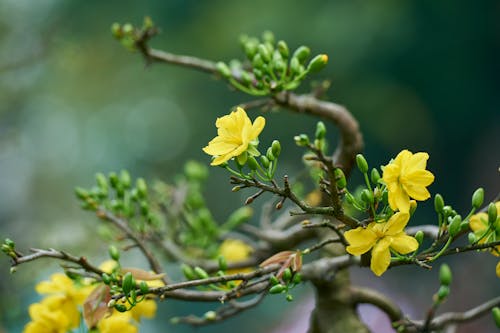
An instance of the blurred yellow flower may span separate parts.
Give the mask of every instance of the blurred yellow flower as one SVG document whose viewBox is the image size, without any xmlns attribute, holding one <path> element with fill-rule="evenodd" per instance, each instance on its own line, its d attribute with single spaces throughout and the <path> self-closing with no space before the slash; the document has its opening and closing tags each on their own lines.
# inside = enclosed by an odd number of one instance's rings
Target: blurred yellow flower
<svg viewBox="0 0 500 333">
<path fill-rule="evenodd" d="M 391 257 L 391 250 L 402 254 L 406 254 L 415 251 L 418 247 L 418 242 L 414 237 L 406 235 L 404 231 L 409 219 L 409 213 L 397 212 L 385 222 L 372 222 L 365 228 L 361 227 L 345 232 L 344 236 L 350 245 L 345 250 L 352 255 L 361 255 L 371 250 L 371 263 L 370 267 L 374 274 L 378 276 L 382 275 L 390 265 Z"/>
<path fill-rule="evenodd" d="M 492 242 L 500 240 L 500 226 L 490 227 L 488 220 L 488 213 L 481 212 L 471 216 L 469 224 L 470 228 L 474 233 L 479 240 L 478 243 L 480 244 Z M 492 249 L 491 248 L 491 253 L 496 256 L 500 256 L 500 245 Z M 497 201 L 495 204 L 497 210 L 497 214 L 500 218 L 500 201 Z M 497 276 L 499 272 L 497 265 Z"/>
<path fill-rule="evenodd" d="M 387 186 L 389 204 L 392 210 L 398 210 L 407 213 L 410 209 L 410 198 L 421 201 L 428 199 L 431 196 L 426 187 L 430 185 L 434 180 L 434 176 L 430 171 L 426 170 L 426 164 L 429 157 L 428 153 L 420 152 L 414 154 L 407 150 L 403 150 L 398 154 L 396 158 L 383 168 L 383 180 Z"/>
<path fill-rule="evenodd" d="M 242 261 L 249 258 L 253 250 L 253 248 L 244 242 L 238 239 L 225 239 L 219 248 L 219 254 L 225 258 L 228 263 Z M 248 267 L 246 268 L 231 269 L 227 270 L 227 274 L 245 273 L 252 271 L 252 268 Z"/>
<path fill-rule="evenodd" d="M 112 315 L 105 317 L 99 321 L 97 327 L 100 333 L 114 333 L 118 332 L 123 333 L 138 333 L 138 328 L 130 320 L 130 316 L 129 312 L 122 313 L 115 311 L 113 311 Z"/>
<path fill-rule="evenodd" d="M 62 310 L 58 309 L 53 309 L 49 308 L 46 304 L 39 303 L 35 303 L 29 306 L 29 313 L 32 321 L 27 324 L 24 328 L 23 333 L 66 333 L 70 327 L 70 324 L 68 318 Z"/>
<path fill-rule="evenodd" d="M 245 152 L 251 142 L 256 139 L 263 129 L 265 125 L 265 119 L 260 116 L 256 118 L 253 124 L 243 108 L 239 107 L 235 111 L 216 120 L 216 126 L 218 130 L 218 135 L 203 148 L 204 152 L 215 157 L 211 163 L 214 166 L 219 165 Z"/>
</svg>

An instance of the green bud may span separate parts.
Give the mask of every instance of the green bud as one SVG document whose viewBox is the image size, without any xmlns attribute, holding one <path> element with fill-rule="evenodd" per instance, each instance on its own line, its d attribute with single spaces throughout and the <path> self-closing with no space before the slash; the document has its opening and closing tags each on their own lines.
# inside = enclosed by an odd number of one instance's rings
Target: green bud
<svg viewBox="0 0 500 333">
<path fill-rule="evenodd" d="M 258 53 L 253 57 L 252 64 L 253 69 L 257 69 L 262 70 L 264 66 L 264 62 L 261 55 Z M 262 75 L 263 74 L 259 75 L 262 76 Z"/>
<path fill-rule="evenodd" d="M 479 188 L 473 193 L 472 200 L 472 207 L 476 209 L 478 209 L 483 204 L 484 198 L 484 190 L 483 188 Z"/>
<path fill-rule="evenodd" d="M 467 220 L 465 220 L 460 223 L 460 227 L 459 230 L 460 232 L 465 231 L 469 229 L 469 221 Z"/>
<path fill-rule="evenodd" d="M 121 170 L 120 175 L 120 181 L 121 183 L 124 188 L 129 188 L 131 185 L 131 178 L 129 172 L 126 170 Z"/>
<path fill-rule="evenodd" d="M 11 267 L 9 271 L 11 273 L 9 274 L 13 274 L 17 272 L 17 267 L 13 266 L 15 267 Z"/>
<path fill-rule="evenodd" d="M 498 307 L 494 307 L 492 310 L 492 315 L 494 320 L 497 327 L 498 328 L 500 328 L 500 308 Z"/>
<path fill-rule="evenodd" d="M 462 221 L 461 216 L 459 215 L 457 215 L 453 217 L 449 223 L 449 233 L 451 237 L 455 237 L 458 233 L 460 230 L 460 225 Z"/>
<path fill-rule="evenodd" d="M 265 156 L 261 156 L 260 158 L 262 166 L 265 168 L 268 168 L 270 164 L 270 163 L 269 159 Z"/>
<path fill-rule="evenodd" d="M 110 308 L 111 308 L 115 307 L 116 303 L 116 300 L 115 299 L 111 299 L 107 304 L 107 307 Z"/>
<path fill-rule="evenodd" d="M 324 138 L 326 134 L 326 129 L 325 125 L 322 121 L 318 121 L 320 122 L 317 122 L 315 135 L 316 139 L 320 139 L 320 140 Z"/>
<path fill-rule="evenodd" d="M 290 64 L 290 69 L 292 74 L 299 74 L 303 71 L 302 70 L 299 60 L 295 57 L 291 59 Z"/>
<path fill-rule="evenodd" d="M 1 247 L 2 252 L 3 252 L 8 255 L 12 252 L 12 248 L 5 244 L 2 244 Z"/>
<path fill-rule="evenodd" d="M 451 284 L 452 280 L 452 273 L 450 267 L 445 263 L 440 266 L 439 274 L 439 278 L 441 285 L 448 286 Z"/>
<path fill-rule="evenodd" d="M 217 316 L 216 312 L 214 311 L 209 311 L 204 314 L 204 318 L 210 321 L 212 321 L 216 320 Z"/>
<path fill-rule="evenodd" d="M 268 48 L 263 44 L 259 44 L 258 47 L 258 54 L 260 54 L 264 63 L 269 63 L 271 59 L 271 55 Z"/>
<path fill-rule="evenodd" d="M 471 233 L 468 233 L 468 240 L 469 244 L 473 244 L 476 243 L 477 239 L 477 237 L 473 232 L 469 232 Z"/>
<path fill-rule="evenodd" d="M 216 64 L 216 68 L 220 75 L 225 78 L 230 78 L 232 75 L 231 71 L 227 65 L 223 62 L 217 62 Z"/>
<path fill-rule="evenodd" d="M 273 275 L 271 276 L 269 281 L 272 286 L 277 285 L 279 282 L 280 281 L 276 278 L 277 277 Z"/>
<path fill-rule="evenodd" d="M 111 172 L 108 176 L 110 183 L 111 187 L 116 189 L 119 183 L 119 179 L 117 174 L 115 172 Z"/>
<path fill-rule="evenodd" d="M 269 289 L 269 293 L 272 294 L 277 294 L 282 293 L 285 289 L 286 291 L 286 287 L 281 284 L 276 284 Z"/>
<path fill-rule="evenodd" d="M 441 285 L 438 291 L 437 296 L 438 301 L 442 301 L 446 298 L 448 297 L 450 291 L 449 287 L 445 285 Z"/>
<path fill-rule="evenodd" d="M 444 208 L 444 201 L 443 197 L 439 194 L 436 194 L 434 200 L 434 207 L 436 212 L 438 213 L 442 213 Z"/>
<path fill-rule="evenodd" d="M 274 161 L 276 158 L 273 153 L 272 148 L 273 147 L 269 147 L 266 152 L 266 157 L 267 157 L 269 161 Z"/>
<path fill-rule="evenodd" d="M 309 137 L 305 134 L 301 134 L 299 135 L 294 137 L 295 143 L 299 146 L 306 146 L 310 144 L 310 142 Z"/>
<path fill-rule="evenodd" d="M 328 56 L 325 54 L 320 54 L 315 57 L 310 61 L 308 65 L 307 70 L 312 73 L 317 72 L 324 68 L 327 65 L 328 61 Z"/>
<path fill-rule="evenodd" d="M 279 141 L 277 140 L 273 140 L 271 147 L 272 147 L 272 153 L 276 158 L 280 155 L 281 151 L 281 145 Z"/>
<path fill-rule="evenodd" d="M 363 189 L 361 193 L 361 198 L 365 203 L 369 204 L 373 204 L 374 201 L 374 197 L 372 192 L 367 189 Z"/>
<path fill-rule="evenodd" d="M 374 167 L 371 171 L 370 177 L 373 184 L 377 184 L 381 177 L 379 171 L 375 168 Z"/>
<path fill-rule="evenodd" d="M 282 277 L 284 281 L 288 283 L 288 281 L 289 283 L 292 277 L 292 273 L 290 268 L 286 268 L 283 272 L 283 273 Z"/>
<path fill-rule="evenodd" d="M 362 154 L 357 154 L 356 157 L 356 162 L 359 170 L 364 174 L 368 172 L 368 164 L 366 160 Z"/>
<path fill-rule="evenodd" d="M 335 169 L 334 170 L 334 174 L 338 190 L 339 189 L 343 189 L 345 188 L 347 184 L 345 175 L 342 169 L 338 168 L 337 168 Z"/>
<path fill-rule="evenodd" d="M 104 284 L 109 285 L 112 281 L 111 277 L 107 273 L 103 273 L 101 277 Z"/>
<path fill-rule="evenodd" d="M 127 23 L 123 25 L 122 30 L 123 34 L 126 35 L 131 35 L 133 33 L 134 29 L 133 25 L 129 23 Z"/>
<path fill-rule="evenodd" d="M 95 175 L 96 181 L 96 182 L 99 188 L 103 189 L 107 189 L 108 187 L 107 179 L 103 173 L 98 173 Z"/>
<path fill-rule="evenodd" d="M 227 262 L 224 256 L 222 256 L 222 255 L 218 257 L 218 261 L 219 269 L 223 271 L 227 270 Z"/>
<path fill-rule="evenodd" d="M 488 221 L 490 225 L 492 225 L 496 222 L 497 216 L 497 209 L 495 204 L 494 203 L 490 203 L 488 207 Z"/>
<path fill-rule="evenodd" d="M 137 197 L 141 199 L 145 199 L 147 196 L 147 188 L 146 181 L 142 178 L 137 178 L 136 182 L 137 196 Z"/>
<path fill-rule="evenodd" d="M 263 41 L 268 43 L 273 44 L 275 43 L 275 39 L 274 35 L 271 31 L 267 30 L 265 31 L 264 31 L 262 35 L 262 39 Z"/>
<path fill-rule="evenodd" d="M 140 290 L 143 295 L 148 293 L 149 292 L 149 288 L 148 284 L 144 281 L 141 281 L 139 285 Z"/>
<path fill-rule="evenodd" d="M 110 245 L 108 249 L 109 256 L 114 260 L 117 261 L 120 259 L 120 253 L 116 246 L 112 245 Z"/>
<path fill-rule="evenodd" d="M 351 193 L 347 192 L 345 196 L 346 200 L 349 204 L 353 205 L 356 201 L 354 197 Z"/>
<path fill-rule="evenodd" d="M 200 267 L 196 266 L 194 269 L 194 274 L 200 279 L 205 279 L 209 278 L 209 276 L 207 272 Z"/>
<path fill-rule="evenodd" d="M 258 163 L 254 156 L 248 156 L 247 161 L 247 166 L 248 166 L 250 170 L 256 170 L 258 167 Z"/>
<path fill-rule="evenodd" d="M 241 74 L 241 81 L 245 86 L 249 86 L 253 83 L 253 79 L 251 75 L 246 71 L 242 71 Z"/>
<path fill-rule="evenodd" d="M 82 200 L 86 200 L 89 196 L 90 195 L 88 191 L 83 188 L 79 187 L 75 187 L 74 191 L 76 196 L 80 199 Z"/>
<path fill-rule="evenodd" d="M 263 71 L 257 68 L 253 68 L 253 70 L 252 70 L 256 79 L 262 79 L 263 75 Z M 258 81 L 257 80 L 256 86 L 258 89 L 262 89 L 263 87 L 262 82 Z"/>
<path fill-rule="evenodd" d="M 8 246 L 9 248 L 13 249 L 15 246 L 15 242 L 8 238 L 7 237 L 4 241 L 4 244 Z"/>
<path fill-rule="evenodd" d="M 125 305 L 121 304 L 115 304 L 114 308 L 119 312 L 125 312 L 127 311 L 127 307 Z"/>
<path fill-rule="evenodd" d="M 286 295 L 286 300 L 289 302 L 293 301 L 293 295 L 289 294 Z"/>
<path fill-rule="evenodd" d="M 186 279 L 191 280 L 196 279 L 196 276 L 193 270 L 190 266 L 185 264 L 181 264 L 181 268 L 182 272 L 186 278 Z"/>
<path fill-rule="evenodd" d="M 154 27 L 154 24 L 151 18 L 152 17 L 146 16 L 145 15 L 143 22 L 143 28 L 146 29 L 150 29 Z"/>
<path fill-rule="evenodd" d="M 135 289 L 135 280 L 131 272 L 127 272 L 123 277 L 122 282 L 122 289 L 124 294 L 128 294 L 134 287 Z"/>
<path fill-rule="evenodd" d="M 257 53 L 257 48 L 258 44 L 253 40 L 250 40 L 244 44 L 244 51 L 248 59 L 253 59 L 253 58 Z"/>
<path fill-rule="evenodd" d="M 118 39 L 122 37 L 123 37 L 122 28 L 121 30 L 121 25 L 118 23 L 116 22 L 111 25 L 111 32 L 113 36 L 114 37 Z"/>
<path fill-rule="evenodd" d="M 424 237 L 424 232 L 421 230 L 420 230 L 416 232 L 414 236 L 420 246 L 422 244 Z"/>
<path fill-rule="evenodd" d="M 302 277 L 300 273 L 295 273 L 293 277 L 292 281 L 294 284 L 298 284 L 301 283 L 302 279 Z"/>
<path fill-rule="evenodd" d="M 292 58 L 296 58 L 301 64 L 304 63 L 307 58 L 310 54 L 310 49 L 306 46 L 300 46 L 300 47 L 296 49 L 292 57 Z"/>
<path fill-rule="evenodd" d="M 140 204 L 140 209 L 141 213 L 143 216 L 147 216 L 149 213 L 149 205 L 147 201 L 141 201 Z"/>
<path fill-rule="evenodd" d="M 289 55 L 289 50 L 287 45 L 285 41 L 281 40 L 277 42 L 277 48 L 279 52 L 284 59 L 287 59 Z"/>
</svg>

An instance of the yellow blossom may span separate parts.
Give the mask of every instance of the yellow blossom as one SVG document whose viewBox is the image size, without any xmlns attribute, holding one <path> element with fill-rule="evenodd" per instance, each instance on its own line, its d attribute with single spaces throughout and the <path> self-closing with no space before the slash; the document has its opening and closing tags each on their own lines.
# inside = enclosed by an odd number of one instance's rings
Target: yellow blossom
<svg viewBox="0 0 500 333">
<path fill-rule="evenodd" d="M 136 304 L 130 311 L 131 315 L 135 319 L 138 323 L 142 317 L 149 318 L 154 318 L 155 315 L 157 310 L 157 305 L 155 301 L 151 299 L 146 299 Z"/>
<path fill-rule="evenodd" d="M 480 244 L 492 242 L 500 240 L 500 225 L 495 225 L 491 228 L 488 221 L 488 213 L 481 212 L 471 216 L 469 224 L 470 228 L 475 234 L 478 239 L 478 243 Z M 491 253 L 496 256 L 500 256 L 500 245 L 492 249 Z M 500 201 L 497 201 L 495 204 L 497 211 L 498 216 L 500 217 Z M 497 275 L 500 275 L 500 267 L 497 266 Z"/>
<path fill-rule="evenodd" d="M 225 258 L 228 263 L 242 261 L 249 258 L 253 250 L 253 248 L 248 245 L 244 242 L 238 239 L 225 239 L 219 248 L 219 254 Z M 233 269 L 227 270 L 227 274 L 246 273 L 253 270 L 249 267 L 243 268 Z M 235 282 L 240 282 L 239 280 Z"/>
<path fill-rule="evenodd" d="M 379 276 L 385 272 L 390 265 L 391 255 L 390 249 L 403 255 L 415 251 L 418 247 L 418 242 L 414 237 L 406 235 L 404 231 L 409 219 L 409 213 L 397 212 L 388 219 L 390 220 L 383 222 L 372 222 L 365 228 L 361 227 L 345 232 L 344 236 L 350 245 L 346 248 L 347 252 L 353 255 L 361 255 L 371 250 L 371 263 L 370 267 L 374 274 Z"/>
<path fill-rule="evenodd" d="M 216 126 L 218 130 L 218 135 L 203 148 L 204 152 L 215 157 L 210 165 L 219 165 L 247 151 L 250 143 L 258 137 L 265 125 L 265 119 L 260 116 L 256 118 L 253 124 L 247 115 L 244 109 L 238 107 L 235 111 L 216 120 Z"/>
<path fill-rule="evenodd" d="M 383 180 L 387 186 L 388 192 L 388 198 L 391 209 L 407 213 L 410 209 L 410 198 L 421 201 L 428 199 L 430 194 L 426 187 L 430 185 L 434 180 L 434 176 L 430 171 L 426 170 L 426 164 L 429 157 L 428 153 L 420 152 L 414 154 L 407 150 L 403 150 L 398 154 L 396 158 L 383 168 Z"/>
<path fill-rule="evenodd" d="M 113 333 L 117 332 L 124 333 L 138 333 L 138 328 L 131 321 L 129 312 L 119 313 L 121 312 L 114 311 L 111 316 L 107 316 L 100 320 L 97 326 L 99 333 Z"/>
<path fill-rule="evenodd" d="M 29 313 L 32 321 L 27 324 L 24 329 L 23 333 L 66 333 L 70 325 L 68 318 L 63 311 L 49 308 L 46 304 L 40 303 L 35 303 L 29 306 Z"/>
</svg>

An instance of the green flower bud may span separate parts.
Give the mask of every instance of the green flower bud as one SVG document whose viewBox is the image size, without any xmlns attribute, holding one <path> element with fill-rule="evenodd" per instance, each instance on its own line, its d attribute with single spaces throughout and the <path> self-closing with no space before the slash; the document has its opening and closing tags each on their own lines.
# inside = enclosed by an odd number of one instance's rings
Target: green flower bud
<svg viewBox="0 0 500 333">
<path fill-rule="evenodd" d="M 118 39 L 122 37 L 123 37 L 122 28 L 121 30 L 121 25 L 118 23 L 116 22 L 111 25 L 111 32 L 113 36 L 114 37 Z"/>
<path fill-rule="evenodd" d="M 289 294 L 286 295 L 286 300 L 289 302 L 293 301 L 293 295 Z"/>
<path fill-rule="evenodd" d="M 202 181 L 208 178 L 208 168 L 204 165 L 195 161 L 188 161 L 184 166 L 184 173 L 188 179 L 189 180 Z"/>
<path fill-rule="evenodd" d="M 127 311 L 127 307 L 125 305 L 121 304 L 115 304 L 114 308 L 119 312 L 125 312 Z"/>
<path fill-rule="evenodd" d="M 310 142 L 309 137 L 305 134 L 301 134 L 299 135 L 294 137 L 295 142 L 297 145 L 298 146 L 306 146 L 310 144 Z"/>
<path fill-rule="evenodd" d="M 258 53 L 262 58 L 262 59 L 265 63 L 269 63 L 271 59 L 271 55 L 268 48 L 263 44 L 259 44 L 258 47 Z"/>
<path fill-rule="evenodd" d="M 451 284 L 452 278 L 452 273 L 450 267 L 445 263 L 440 266 L 439 274 L 439 278 L 441 285 L 448 286 Z"/>
<path fill-rule="evenodd" d="M 250 170 L 256 170 L 258 167 L 258 163 L 254 156 L 249 156 L 247 160 L 247 166 L 248 166 Z"/>
<path fill-rule="evenodd" d="M 151 18 L 152 17 L 146 16 L 145 15 L 143 22 L 143 28 L 146 29 L 150 29 L 154 27 L 154 24 Z"/>
<path fill-rule="evenodd" d="M 290 64 L 290 69 L 292 74 L 299 74 L 303 71 L 302 70 L 299 60 L 295 57 L 291 59 Z"/>
<path fill-rule="evenodd" d="M 218 257 L 218 261 L 219 269 L 223 271 L 227 270 L 227 262 L 224 256 L 222 256 L 222 255 Z"/>
<path fill-rule="evenodd" d="M 185 279 L 191 280 L 196 279 L 196 276 L 193 270 L 190 266 L 185 264 L 181 264 L 181 268 L 183 275 L 187 278 Z"/>
<path fill-rule="evenodd" d="M 289 55 L 289 50 L 287 45 L 285 41 L 281 40 L 277 42 L 277 48 L 279 52 L 284 59 L 287 59 Z"/>
<path fill-rule="evenodd" d="M 302 277 L 300 273 L 295 273 L 293 277 L 292 282 L 297 285 L 297 284 L 301 283 L 302 279 Z"/>
<path fill-rule="evenodd" d="M 354 197 L 351 193 L 347 192 L 345 196 L 346 200 L 349 204 L 353 205 L 356 201 Z"/>
<path fill-rule="evenodd" d="M 444 208 L 444 201 L 443 197 L 439 194 L 436 194 L 435 196 L 434 203 L 434 207 L 436 212 L 438 213 L 442 213 Z"/>
<path fill-rule="evenodd" d="M 494 203 L 490 203 L 488 207 L 488 222 L 491 226 L 492 225 L 496 222 L 497 216 L 497 209 L 495 204 Z"/>
<path fill-rule="evenodd" d="M 337 188 L 339 189 L 343 189 L 345 188 L 347 184 L 345 175 L 342 169 L 338 168 L 334 169 L 334 174 L 336 182 Z"/>
<path fill-rule="evenodd" d="M 498 328 L 500 328 L 500 308 L 498 307 L 494 307 L 492 310 L 492 315 L 494 320 L 497 327 Z"/>
<path fill-rule="evenodd" d="M 468 240 L 469 244 L 473 244 L 476 243 L 477 239 L 477 236 L 472 232 L 471 231 L 468 235 Z"/>
<path fill-rule="evenodd" d="M 356 162 L 359 170 L 364 174 L 368 172 L 368 164 L 366 160 L 362 154 L 357 154 L 356 157 Z"/>
<path fill-rule="evenodd" d="M 274 161 L 276 158 L 273 153 L 272 151 L 272 147 L 269 147 L 266 152 L 266 157 L 267 157 L 269 161 Z"/>
<path fill-rule="evenodd" d="M 375 168 L 374 167 L 371 171 L 370 177 L 373 184 L 377 184 L 381 177 L 379 171 Z"/>
<path fill-rule="evenodd" d="M 308 72 L 313 72 L 311 73 L 317 72 L 324 68 L 327 65 L 328 61 L 328 56 L 325 54 L 320 54 L 313 58 L 309 63 L 307 68 Z"/>
<path fill-rule="evenodd" d="M 115 299 L 111 299 L 107 304 L 107 307 L 110 308 L 111 308 L 115 307 L 116 303 L 116 300 Z"/>
<path fill-rule="evenodd" d="M 130 35 L 134 32 L 134 28 L 132 24 L 128 23 L 127 23 L 123 25 L 122 30 L 123 34 L 126 35 Z"/>
<path fill-rule="evenodd" d="M 325 124 L 321 121 L 317 122 L 317 123 L 315 135 L 316 139 L 320 139 L 320 140 L 324 138 L 326 134 L 326 129 Z"/>
<path fill-rule="evenodd" d="M 273 140 L 271 147 L 272 149 L 272 153 L 276 158 L 280 155 L 281 149 L 281 145 L 279 141 L 277 140 Z"/>
<path fill-rule="evenodd" d="M 8 238 L 7 237 L 4 241 L 4 244 L 8 246 L 9 248 L 13 249 L 15 246 L 15 242 Z"/>
<path fill-rule="evenodd" d="M 469 229 L 469 221 L 467 220 L 465 220 L 460 223 L 460 227 L 459 230 L 460 232 L 465 231 Z"/>
<path fill-rule="evenodd" d="M 137 178 L 136 183 L 136 190 L 137 198 L 140 199 L 145 199 L 147 196 L 147 188 L 146 181 L 142 178 Z"/>
<path fill-rule="evenodd" d="M 484 190 L 483 188 L 479 188 L 473 193 L 472 200 L 472 207 L 476 209 L 478 209 L 483 204 L 484 198 Z"/>
<path fill-rule="evenodd" d="M 194 274 L 200 279 L 205 279 L 209 278 L 209 276 L 207 272 L 200 267 L 196 266 L 194 269 Z"/>
<path fill-rule="evenodd" d="M 75 187 L 74 191 L 76 196 L 80 199 L 82 200 L 86 200 L 89 196 L 90 195 L 88 191 L 83 188 L 79 187 Z"/>
<path fill-rule="evenodd" d="M 460 230 L 460 225 L 462 221 L 461 216 L 459 215 L 455 215 L 451 220 L 449 224 L 449 233 L 451 237 L 455 237 L 458 233 Z"/>
<path fill-rule="evenodd" d="M 282 277 L 284 281 L 288 283 L 288 281 L 289 283 L 292 277 L 292 273 L 290 268 L 286 268 L 283 272 L 283 273 Z"/>
<path fill-rule="evenodd" d="M 120 175 L 120 181 L 123 187 L 125 188 L 129 188 L 131 184 L 131 178 L 129 172 L 126 170 L 121 170 Z"/>
<path fill-rule="evenodd" d="M 112 281 L 111 277 L 107 273 L 103 273 L 101 277 L 104 284 L 109 285 Z"/>
<path fill-rule="evenodd" d="M 299 62 L 300 64 L 304 63 L 307 58 L 310 54 L 310 49 L 306 46 L 300 46 L 300 47 L 296 49 L 292 57 L 292 58 L 296 58 Z"/>
<path fill-rule="evenodd" d="M 216 68 L 220 75 L 225 78 L 230 78 L 232 75 L 231 71 L 227 65 L 223 62 L 217 62 L 216 64 Z"/>
<path fill-rule="evenodd" d="M 122 282 L 122 289 L 124 294 L 128 294 L 134 287 L 135 289 L 135 280 L 131 272 L 127 272 L 123 277 Z"/>
<path fill-rule="evenodd" d="M 424 232 L 421 230 L 420 230 L 416 232 L 414 236 L 420 246 L 422 244 L 424 237 Z"/>
<path fill-rule="evenodd" d="M 111 245 L 108 247 L 108 251 L 109 255 L 113 260 L 118 261 L 120 258 L 120 253 L 116 246 L 112 245 Z"/>
<path fill-rule="evenodd" d="M 244 44 L 244 51 L 248 59 L 253 59 L 256 54 L 257 54 L 258 48 L 258 43 L 254 40 L 250 40 Z"/>
<path fill-rule="evenodd" d="M 139 285 L 140 290 L 143 295 L 148 293 L 149 292 L 149 288 L 148 284 L 144 281 L 141 281 Z"/>
<path fill-rule="evenodd" d="M 149 213 L 149 205 L 147 201 L 141 201 L 140 204 L 140 209 L 141 213 L 143 216 L 147 216 Z"/>
<path fill-rule="evenodd" d="M 271 276 L 269 281 L 272 286 L 277 285 L 279 282 L 280 281 L 276 278 L 277 277 L 273 275 Z"/>
<path fill-rule="evenodd" d="M 269 289 L 269 293 L 272 294 L 277 294 L 281 293 L 286 290 L 286 287 L 281 284 L 276 284 Z"/>
<path fill-rule="evenodd" d="M 251 85 L 253 81 L 253 77 L 246 71 L 242 71 L 241 74 L 241 81 L 245 86 L 249 86 Z"/>
<path fill-rule="evenodd" d="M 374 201 L 374 197 L 372 192 L 367 189 L 363 189 L 361 193 L 361 198 L 365 203 L 369 204 L 373 204 Z"/>
<path fill-rule="evenodd" d="M 256 69 L 262 70 L 264 66 L 264 62 L 261 55 L 258 52 L 253 58 L 252 62 L 252 66 L 255 70 Z"/>
<path fill-rule="evenodd" d="M 107 189 L 108 187 L 107 179 L 103 173 L 98 173 L 95 175 L 96 181 L 96 182 L 99 188 L 103 189 Z"/>
<path fill-rule="evenodd" d="M 217 315 L 215 311 L 209 311 L 205 313 L 204 316 L 205 319 L 211 321 L 215 321 L 217 317 Z"/>
<path fill-rule="evenodd" d="M 265 168 L 268 168 L 270 164 L 270 163 L 269 159 L 265 156 L 261 156 L 260 158 L 262 166 Z"/>
<path fill-rule="evenodd" d="M 442 301 L 448 297 L 450 291 L 449 287 L 445 285 L 441 285 L 438 291 L 437 296 L 438 301 L 442 302 Z"/>
<path fill-rule="evenodd" d="M 267 30 L 265 31 L 264 31 L 262 35 L 262 39 L 263 41 L 268 43 L 273 44 L 275 43 L 275 39 L 274 35 L 271 31 Z"/>
</svg>

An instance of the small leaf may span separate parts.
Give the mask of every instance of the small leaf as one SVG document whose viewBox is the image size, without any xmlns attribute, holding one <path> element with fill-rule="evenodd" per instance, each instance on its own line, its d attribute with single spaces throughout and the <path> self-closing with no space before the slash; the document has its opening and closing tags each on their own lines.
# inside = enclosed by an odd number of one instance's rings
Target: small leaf
<svg viewBox="0 0 500 333">
<path fill-rule="evenodd" d="M 275 254 L 264 261 L 258 266 L 263 267 L 265 267 L 274 264 L 279 264 L 284 262 L 290 259 L 291 256 L 297 252 L 291 251 L 283 251 Z"/>
<path fill-rule="evenodd" d="M 135 268 L 122 268 L 122 270 L 121 270 L 123 274 L 130 272 L 135 279 L 138 280 L 143 280 L 148 281 L 162 279 L 165 275 L 165 273 L 163 273 L 159 274 L 146 271 L 141 269 Z"/>
<path fill-rule="evenodd" d="M 111 299 L 110 289 L 109 286 L 101 284 L 94 289 L 90 294 L 85 301 L 83 305 L 83 314 L 84 320 L 86 324 L 89 329 L 96 327 L 97 323 L 107 314 L 112 310 L 108 307 L 108 303 Z"/>
</svg>

